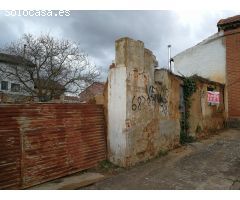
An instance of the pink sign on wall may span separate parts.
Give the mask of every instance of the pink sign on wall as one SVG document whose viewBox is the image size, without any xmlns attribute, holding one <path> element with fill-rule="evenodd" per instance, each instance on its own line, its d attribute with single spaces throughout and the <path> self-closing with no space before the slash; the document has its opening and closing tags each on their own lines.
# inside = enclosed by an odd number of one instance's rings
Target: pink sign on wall
<svg viewBox="0 0 240 200">
<path fill-rule="evenodd" d="M 220 93 L 218 92 L 212 91 L 208 91 L 207 94 L 208 99 L 208 103 L 210 103 L 219 104 L 220 102 Z"/>
</svg>

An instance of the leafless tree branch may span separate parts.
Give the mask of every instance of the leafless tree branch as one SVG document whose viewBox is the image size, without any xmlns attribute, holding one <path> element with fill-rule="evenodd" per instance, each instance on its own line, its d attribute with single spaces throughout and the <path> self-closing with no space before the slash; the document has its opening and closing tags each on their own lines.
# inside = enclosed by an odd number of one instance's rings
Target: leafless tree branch
<svg viewBox="0 0 240 200">
<path fill-rule="evenodd" d="M 15 42 L 12 42 L 2 50 L 6 53 L 25 58 L 21 60 L 21 65 L 10 65 L 0 68 L 0 74 L 10 77 L 22 83 L 25 91 L 26 91 L 32 96 L 38 97 L 41 101 L 50 100 L 56 95 L 60 95 L 64 92 L 75 94 L 78 94 L 85 87 L 98 79 L 100 75 L 100 73 L 95 66 L 91 65 L 88 60 L 87 55 L 83 53 L 77 43 L 67 40 L 61 40 L 54 38 L 47 34 L 36 37 L 30 34 L 24 34 L 22 38 Z M 34 87 L 29 86 L 34 84 Z"/>
</svg>

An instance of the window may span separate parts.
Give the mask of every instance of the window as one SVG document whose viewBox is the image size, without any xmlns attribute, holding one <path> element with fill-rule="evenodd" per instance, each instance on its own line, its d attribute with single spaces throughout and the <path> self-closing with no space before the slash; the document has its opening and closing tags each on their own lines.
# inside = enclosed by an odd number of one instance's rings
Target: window
<svg viewBox="0 0 240 200">
<path fill-rule="evenodd" d="M 12 83 L 11 86 L 11 91 L 14 92 L 19 92 L 20 90 L 20 84 L 18 84 Z"/>
<path fill-rule="evenodd" d="M 207 91 L 214 91 L 216 89 L 212 86 L 207 86 Z"/>
<path fill-rule="evenodd" d="M 1 81 L 1 90 L 8 90 L 8 82 L 6 81 Z"/>
</svg>

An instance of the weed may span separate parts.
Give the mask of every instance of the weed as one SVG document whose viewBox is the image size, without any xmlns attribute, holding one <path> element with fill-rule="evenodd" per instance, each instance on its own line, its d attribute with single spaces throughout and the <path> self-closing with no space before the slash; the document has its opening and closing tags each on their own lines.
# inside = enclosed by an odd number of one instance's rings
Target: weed
<svg viewBox="0 0 240 200">
<path fill-rule="evenodd" d="M 107 170 L 119 168 L 117 165 L 115 165 L 108 160 L 104 160 L 100 162 L 99 163 L 99 168 L 107 171 Z"/>
<path fill-rule="evenodd" d="M 168 154 L 168 150 L 160 150 L 157 156 L 157 157 L 161 157 L 167 155 Z"/>
<path fill-rule="evenodd" d="M 196 129 L 196 133 L 201 133 L 202 131 L 202 129 L 200 125 L 197 125 Z"/>
</svg>

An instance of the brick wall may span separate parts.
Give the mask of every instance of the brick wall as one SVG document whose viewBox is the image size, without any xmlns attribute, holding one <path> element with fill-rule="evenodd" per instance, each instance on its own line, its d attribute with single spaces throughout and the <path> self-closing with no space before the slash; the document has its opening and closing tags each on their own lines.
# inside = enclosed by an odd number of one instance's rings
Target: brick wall
<svg viewBox="0 0 240 200">
<path fill-rule="evenodd" d="M 227 80 L 228 100 L 228 116 L 230 119 L 233 118 L 240 118 L 240 28 L 236 28 L 238 29 L 228 30 L 225 31 L 226 45 L 226 61 L 227 69 L 226 67 Z"/>
</svg>

